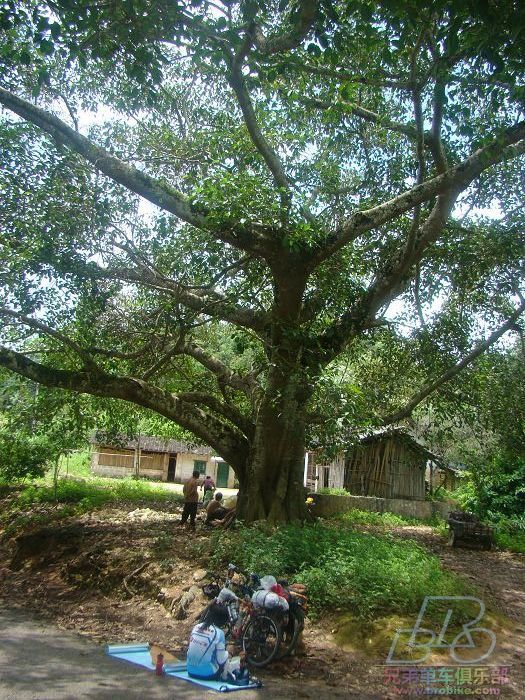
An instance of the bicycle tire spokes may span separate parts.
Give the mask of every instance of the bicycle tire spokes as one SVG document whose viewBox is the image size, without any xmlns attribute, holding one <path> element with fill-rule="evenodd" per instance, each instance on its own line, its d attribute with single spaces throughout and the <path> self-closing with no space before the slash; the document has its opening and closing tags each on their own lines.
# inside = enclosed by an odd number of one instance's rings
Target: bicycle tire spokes
<svg viewBox="0 0 525 700">
<path fill-rule="evenodd" d="M 274 658 L 278 651 L 281 638 L 281 633 L 280 629 L 271 618 L 264 616 L 254 616 L 248 623 L 243 632 L 243 649 L 247 656 L 248 661 L 253 665 L 260 667 L 267 665 Z"/>
</svg>

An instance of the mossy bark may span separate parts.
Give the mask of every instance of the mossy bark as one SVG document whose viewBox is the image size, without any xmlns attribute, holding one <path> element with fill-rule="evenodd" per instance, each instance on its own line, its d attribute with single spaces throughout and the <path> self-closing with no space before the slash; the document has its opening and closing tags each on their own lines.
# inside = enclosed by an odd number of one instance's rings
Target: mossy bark
<svg viewBox="0 0 525 700">
<path fill-rule="evenodd" d="M 271 523 L 279 523 L 303 520 L 307 515 L 303 482 L 305 443 L 305 405 L 309 394 L 300 378 L 293 372 L 288 372 L 287 364 L 282 362 L 280 367 L 274 367 L 269 378 L 269 387 L 259 411 L 251 449 L 241 481 L 237 509 L 237 517 L 247 523 L 263 519 Z"/>
</svg>

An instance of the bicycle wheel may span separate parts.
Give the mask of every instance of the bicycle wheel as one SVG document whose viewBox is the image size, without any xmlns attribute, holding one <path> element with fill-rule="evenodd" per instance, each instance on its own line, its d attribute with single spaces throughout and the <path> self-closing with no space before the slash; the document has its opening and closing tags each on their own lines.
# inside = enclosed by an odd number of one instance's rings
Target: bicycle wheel
<svg viewBox="0 0 525 700">
<path fill-rule="evenodd" d="M 279 659 L 291 654 L 296 646 L 300 635 L 304 628 L 304 611 L 298 606 L 294 611 L 290 610 L 288 623 L 282 630 L 282 637 L 277 656 Z"/>
<path fill-rule="evenodd" d="M 252 665 L 258 667 L 263 667 L 270 663 L 275 657 L 278 652 L 282 634 L 281 627 L 270 617 L 266 615 L 257 615 L 250 619 L 243 631 L 242 638 L 242 642 L 243 650 L 246 654 L 247 661 Z"/>
</svg>

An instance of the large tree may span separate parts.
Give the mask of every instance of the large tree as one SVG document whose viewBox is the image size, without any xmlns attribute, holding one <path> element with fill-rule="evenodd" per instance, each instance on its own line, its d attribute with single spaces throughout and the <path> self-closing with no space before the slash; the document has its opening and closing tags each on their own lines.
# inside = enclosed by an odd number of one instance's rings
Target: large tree
<svg viewBox="0 0 525 700">
<path fill-rule="evenodd" d="M 126 400 L 160 413 L 211 445 L 235 470 L 241 487 L 238 509 L 242 519 L 281 521 L 303 516 L 303 456 L 309 421 L 320 421 L 327 368 L 375 335 L 416 348 L 413 397 L 404 389 L 378 422 L 400 421 L 516 324 L 525 307 L 520 288 L 523 255 L 522 168 L 525 143 L 523 64 L 524 11 L 514 2 L 331 2 L 327 0 L 177 0 L 98 3 L 55 0 L 51 2 L 5 2 L 0 9 L 2 38 L 0 103 L 5 109 L 0 131 L 2 244 L 5 330 L 0 365 L 46 386 Z M 397 323 L 394 310 L 418 326 L 412 336 Z"/>
</svg>

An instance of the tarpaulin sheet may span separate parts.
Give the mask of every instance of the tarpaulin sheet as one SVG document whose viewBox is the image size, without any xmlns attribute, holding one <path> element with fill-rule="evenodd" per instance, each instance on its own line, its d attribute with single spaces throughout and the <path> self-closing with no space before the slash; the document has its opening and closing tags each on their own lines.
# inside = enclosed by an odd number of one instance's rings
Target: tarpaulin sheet
<svg viewBox="0 0 525 700">
<path fill-rule="evenodd" d="M 193 678 L 188 675 L 185 662 L 177 662 L 165 663 L 163 669 L 166 676 L 177 678 L 199 685 L 218 692 L 230 692 L 240 690 L 253 689 L 261 687 L 261 682 L 252 682 L 247 685 L 239 686 L 230 684 L 225 681 L 205 680 Z M 143 644 L 125 645 L 107 645 L 106 650 L 107 654 L 115 658 L 126 661 L 153 671 L 155 667 L 151 657 L 150 646 L 147 642 Z"/>
</svg>

